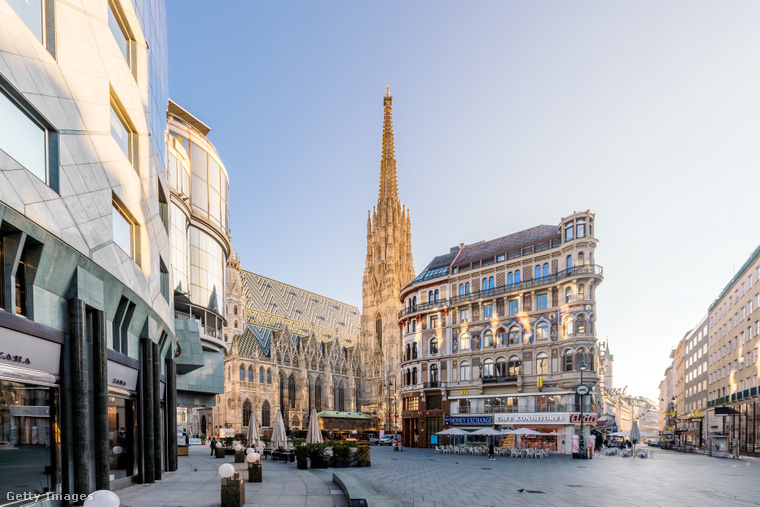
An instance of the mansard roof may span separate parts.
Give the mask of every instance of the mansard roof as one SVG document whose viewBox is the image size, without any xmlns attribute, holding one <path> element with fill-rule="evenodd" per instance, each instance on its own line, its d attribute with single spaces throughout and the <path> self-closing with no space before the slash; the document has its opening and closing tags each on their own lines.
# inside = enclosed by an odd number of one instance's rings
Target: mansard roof
<svg viewBox="0 0 760 507">
<path fill-rule="evenodd" d="M 465 264 L 474 260 L 506 253 L 511 250 L 556 237 L 560 234 L 558 226 L 554 225 L 539 225 L 534 227 L 508 235 L 488 241 L 483 241 L 470 245 L 465 246 L 461 251 L 455 262 L 456 265 Z"/>
</svg>

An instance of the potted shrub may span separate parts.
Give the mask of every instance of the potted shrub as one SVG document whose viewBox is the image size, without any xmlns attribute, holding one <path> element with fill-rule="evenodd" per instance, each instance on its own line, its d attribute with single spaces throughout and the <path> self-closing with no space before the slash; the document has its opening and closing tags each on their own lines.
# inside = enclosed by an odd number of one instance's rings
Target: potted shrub
<svg viewBox="0 0 760 507">
<path fill-rule="evenodd" d="M 359 467 L 367 467 L 371 466 L 371 451 L 369 445 L 359 445 L 357 453 L 358 463 Z"/>
<path fill-rule="evenodd" d="M 349 466 L 350 458 L 350 446 L 343 443 L 333 445 L 333 450 L 334 466 L 337 468 L 346 468 Z"/>
<path fill-rule="evenodd" d="M 204 444 L 205 446 L 207 435 L 204 433 L 202 433 L 200 436 L 200 438 L 203 446 Z"/>
<path fill-rule="evenodd" d="M 309 448 L 305 445 L 298 445 L 295 450 L 295 454 L 297 466 L 298 469 L 304 469 L 304 470 L 308 468 Z"/>
<path fill-rule="evenodd" d="M 221 439 L 223 444 L 224 450 L 226 455 L 230 455 L 234 454 L 234 437 L 225 437 Z"/>
<path fill-rule="evenodd" d="M 311 468 L 328 468 L 328 461 L 326 453 L 327 444 L 323 443 L 315 443 L 313 444 L 307 444 L 309 455 L 309 459 L 311 463 Z"/>
</svg>

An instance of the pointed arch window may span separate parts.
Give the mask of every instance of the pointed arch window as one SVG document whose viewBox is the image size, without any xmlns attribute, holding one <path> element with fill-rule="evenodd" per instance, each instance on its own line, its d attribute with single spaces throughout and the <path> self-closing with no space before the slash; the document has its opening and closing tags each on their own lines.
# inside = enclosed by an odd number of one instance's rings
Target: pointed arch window
<svg viewBox="0 0 760 507">
<path fill-rule="evenodd" d="M 379 348 L 382 348 L 382 318 L 379 312 L 376 316 L 375 324 L 376 332 L 376 338 L 377 344 Z"/>
<path fill-rule="evenodd" d="M 267 427 L 271 426 L 270 421 L 270 406 L 269 401 L 265 401 L 262 406 L 261 415 L 261 424 L 263 427 Z"/>
<path fill-rule="evenodd" d="M 271 368 L 268 368 L 267 371 L 267 384 L 271 385 L 272 383 L 272 377 Z"/>
<path fill-rule="evenodd" d="M 252 366 L 249 366 L 248 371 L 248 381 L 249 383 L 253 383 L 254 381 L 254 370 Z"/>
<path fill-rule="evenodd" d="M 315 407 L 317 412 L 322 412 L 322 382 L 321 378 L 318 378 L 315 387 Z"/>
<path fill-rule="evenodd" d="M 296 384 L 295 377 L 292 373 L 288 381 L 288 392 L 289 404 L 290 408 L 294 409 L 296 405 Z"/>
<path fill-rule="evenodd" d="M 259 383 L 262 384 L 264 383 L 264 369 L 262 365 L 259 370 Z"/>
<path fill-rule="evenodd" d="M 250 419 L 252 410 L 252 405 L 250 401 L 246 400 L 243 405 L 243 426 L 249 426 Z"/>
<path fill-rule="evenodd" d="M 240 382 L 244 382 L 245 380 L 245 369 L 243 365 L 241 365 L 239 371 L 239 378 Z"/>
</svg>

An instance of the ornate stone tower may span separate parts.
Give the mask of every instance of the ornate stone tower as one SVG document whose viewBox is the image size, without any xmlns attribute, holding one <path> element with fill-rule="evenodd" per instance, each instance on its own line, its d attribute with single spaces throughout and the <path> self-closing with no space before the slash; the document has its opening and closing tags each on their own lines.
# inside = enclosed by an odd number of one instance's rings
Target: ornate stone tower
<svg viewBox="0 0 760 507">
<path fill-rule="evenodd" d="M 398 313 L 402 308 L 399 296 L 401 289 L 411 282 L 414 278 L 411 244 L 411 229 L 409 212 L 399 203 L 392 119 L 392 96 L 387 88 L 384 105 L 382 149 L 378 203 L 368 218 L 366 264 L 363 280 L 363 304 L 361 326 L 361 343 L 363 351 L 369 357 L 365 357 L 365 364 L 379 364 L 379 378 L 374 379 L 370 391 L 374 396 L 367 400 L 361 410 L 377 413 L 378 417 L 378 426 L 392 432 L 393 406 L 389 406 L 388 379 L 394 380 L 390 394 L 393 398 L 399 386 L 400 356 L 401 346 L 398 325 Z M 401 406 L 397 410 L 400 419 Z"/>
</svg>

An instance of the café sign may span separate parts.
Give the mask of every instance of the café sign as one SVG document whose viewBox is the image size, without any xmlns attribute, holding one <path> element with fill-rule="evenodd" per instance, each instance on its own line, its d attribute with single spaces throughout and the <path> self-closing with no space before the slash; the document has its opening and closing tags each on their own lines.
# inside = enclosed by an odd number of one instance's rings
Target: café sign
<svg viewBox="0 0 760 507">
<path fill-rule="evenodd" d="M 549 413 L 543 412 L 541 413 L 500 413 L 494 414 L 494 424 L 576 424 L 581 422 L 581 416 L 577 413 Z M 597 414 L 583 414 L 583 420 L 584 424 L 596 424 Z"/>
</svg>

